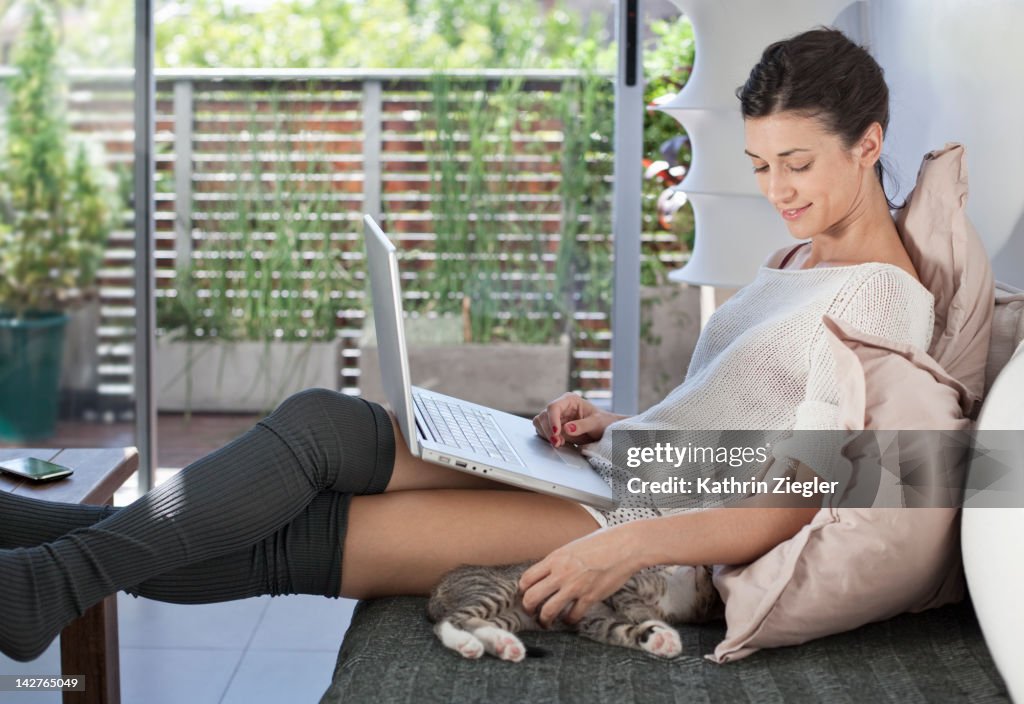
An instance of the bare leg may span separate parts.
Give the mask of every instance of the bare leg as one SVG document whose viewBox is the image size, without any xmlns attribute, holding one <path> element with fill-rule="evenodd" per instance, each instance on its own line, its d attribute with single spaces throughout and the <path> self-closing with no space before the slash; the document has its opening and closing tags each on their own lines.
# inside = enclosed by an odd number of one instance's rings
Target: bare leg
<svg viewBox="0 0 1024 704">
<path fill-rule="evenodd" d="M 392 595 L 426 595 L 444 573 L 461 564 L 501 564 L 540 559 L 556 548 L 597 529 L 598 525 L 588 512 L 572 501 L 524 491 L 411 490 L 352 497 L 349 513 L 349 523 L 342 555 L 342 597 L 371 598 Z"/>
<path fill-rule="evenodd" d="M 485 478 L 427 462 L 412 456 L 392 415 L 396 442 L 394 471 L 384 494 L 352 497 L 342 555 L 342 597 L 369 598 L 398 594 L 427 595 L 445 572 L 461 564 L 499 564 L 541 559 L 554 549 L 599 527 L 590 514 L 572 501 L 526 491 Z"/>
</svg>

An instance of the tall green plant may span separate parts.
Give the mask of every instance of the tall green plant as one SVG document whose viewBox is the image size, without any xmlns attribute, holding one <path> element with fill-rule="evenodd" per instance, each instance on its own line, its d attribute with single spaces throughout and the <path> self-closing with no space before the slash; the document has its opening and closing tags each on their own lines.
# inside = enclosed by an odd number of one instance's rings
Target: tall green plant
<svg viewBox="0 0 1024 704">
<path fill-rule="evenodd" d="M 112 191 L 82 143 L 70 150 L 65 106 L 67 89 L 57 58 L 58 47 L 47 8 L 39 3 L 32 3 L 29 23 L 18 44 L 14 64 L 17 74 L 10 80 L 7 125 L 0 169 L 0 306 L 21 315 L 31 310 L 60 310 L 88 293 L 103 257 L 103 249 L 113 224 Z"/>
<path fill-rule="evenodd" d="M 555 107 L 563 128 L 562 139 L 560 197 L 562 205 L 561 230 L 557 262 L 559 290 L 566 316 L 570 319 L 576 310 L 605 311 L 610 315 L 612 288 L 611 193 L 610 181 L 613 163 L 612 142 L 614 118 L 613 87 L 607 78 L 588 72 L 578 79 L 566 80 Z"/>
<path fill-rule="evenodd" d="M 463 301 L 468 299 L 470 339 L 474 342 L 506 341 L 549 342 L 557 338 L 562 328 L 550 267 L 544 256 L 543 233 L 538 231 L 539 202 L 522 196 L 518 188 L 530 162 L 518 136 L 523 123 L 536 119 L 521 77 L 469 81 L 438 72 L 432 79 L 432 114 L 426 138 L 431 180 L 431 211 L 435 233 L 433 270 L 425 273 L 420 287 L 428 293 L 420 308 L 443 314 L 456 314 L 463 310 Z"/>
<path fill-rule="evenodd" d="M 173 287 L 158 300 L 158 324 L 175 338 L 189 340 L 214 338 L 227 341 L 329 341 L 335 338 L 338 298 L 353 280 L 343 263 L 342 253 L 335 245 L 336 226 L 332 218 L 328 175 L 311 153 L 303 153 L 275 93 L 249 98 L 247 140 L 227 139 L 228 172 L 235 174 L 229 210 L 216 219 L 217 229 L 202 230 L 190 263 L 177 271 Z M 273 125 L 266 129 L 259 120 L 265 114 L 275 115 Z M 262 110 L 259 101 L 268 104 Z"/>
</svg>

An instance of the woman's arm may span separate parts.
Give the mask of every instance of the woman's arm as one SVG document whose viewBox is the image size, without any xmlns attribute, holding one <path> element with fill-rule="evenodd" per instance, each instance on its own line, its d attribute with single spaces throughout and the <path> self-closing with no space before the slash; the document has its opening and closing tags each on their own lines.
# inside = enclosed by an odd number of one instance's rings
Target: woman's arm
<svg viewBox="0 0 1024 704">
<path fill-rule="evenodd" d="M 813 518 L 822 505 L 822 496 L 760 494 L 738 500 L 731 506 L 641 520 L 602 529 L 560 547 L 527 570 L 520 580 L 524 607 L 529 613 L 540 607 L 539 621 L 546 626 L 570 607 L 563 619 L 571 623 L 579 620 L 590 607 L 615 592 L 637 571 L 658 564 L 704 565 L 709 564 L 739 565 L 752 562 L 794 535 Z M 785 473 L 794 481 L 809 482 L 818 475 L 805 464 L 797 462 Z"/>
<path fill-rule="evenodd" d="M 814 517 L 819 506 L 795 508 L 738 507 L 721 508 L 636 521 L 599 530 L 560 547 L 525 572 L 520 581 L 524 607 L 530 614 L 540 606 L 539 620 L 545 627 L 572 605 L 563 620 L 572 623 L 578 621 L 589 608 L 618 590 L 632 574 L 644 568 L 660 564 L 745 564 L 753 561 L 795 534 Z"/>
<path fill-rule="evenodd" d="M 742 508 L 737 507 L 711 510 L 665 517 L 648 521 L 638 521 L 629 539 L 633 544 L 642 567 L 660 564 L 721 564 L 738 565 L 752 562 L 795 534 L 813 519 L 820 507 L 794 508 Z M 678 536 L 674 541 L 663 536 Z"/>
</svg>

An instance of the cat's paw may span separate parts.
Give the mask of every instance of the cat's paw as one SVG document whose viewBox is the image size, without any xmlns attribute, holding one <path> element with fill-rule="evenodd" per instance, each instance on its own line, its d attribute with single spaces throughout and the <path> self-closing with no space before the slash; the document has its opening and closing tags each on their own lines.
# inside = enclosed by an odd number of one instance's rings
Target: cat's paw
<svg viewBox="0 0 1024 704">
<path fill-rule="evenodd" d="M 485 650 L 483 643 L 471 633 L 457 628 L 446 620 L 435 626 L 435 632 L 446 648 L 454 650 L 467 659 L 478 659 L 484 654 Z"/>
<path fill-rule="evenodd" d="M 640 626 L 646 629 L 641 637 L 640 647 L 645 651 L 659 657 L 672 658 L 679 656 L 682 651 L 681 639 L 677 631 L 666 624 L 658 621 L 648 621 Z"/>
<path fill-rule="evenodd" d="M 512 633 L 496 627 L 489 626 L 477 629 L 473 633 L 483 644 L 488 653 L 503 660 L 511 662 L 520 662 L 526 657 L 526 648 L 519 638 Z"/>
<path fill-rule="evenodd" d="M 495 655 L 501 659 L 512 662 L 521 662 L 525 657 L 526 653 L 526 649 L 522 642 L 514 635 L 507 635 L 499 638 L 495 643 Z"/>
</svg>

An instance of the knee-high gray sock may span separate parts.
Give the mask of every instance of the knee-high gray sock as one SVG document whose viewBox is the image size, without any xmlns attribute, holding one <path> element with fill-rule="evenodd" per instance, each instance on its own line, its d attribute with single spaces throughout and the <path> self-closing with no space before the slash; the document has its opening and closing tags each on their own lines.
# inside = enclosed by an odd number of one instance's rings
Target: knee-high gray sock
<svg viewBox="0 0 1024 704">
<path fill-rule="evenodd" d="M 130 594 L 160 601 L 184 604 L 205 604 L 264 595 L 306 594 L 339 597 L 341 589 L 341 561 L 350 495 L 327 492 L 320 492 L 299 516 L 270 536 L 247 548 L 165 572 L 125 591 Z"/>
<path fill-rule="evenodd" d="M 161 601 L 186 604 L 212 603 L 263 595 L 307 594 L 337 597 L 340 593 L 341 552 L 347 520 L 348 495 L 328 491 L 319 493 L 299 516 L 267 538 L 247 548 L 161 574 L 125 591 L 130 594 Z M 29 547 L 54 540 L 75 529 L 90 526 L 119 511 L 119 507 L 69 504 L 0 492 L 0 549 Z"/>
<path fill-rule="evenodd" d="M 0 550 L 0 650 L 16 660 L 31 660 L 41 654 L 64 626 L 107 595 L 140 584 L 167 571 L 236 551 L 266 538 L 298 516 L 321 490 L 353 494 L 381 492 L 387 484 L 394 458 L 394 440 L 389 419 L 379 406 L 327 390 L 309 390 L 289 398 L 272 414 L 224 448 L 201 459 L 122 510 L 92 526 L 80 528 L 40 547 Z"/>
<path fill-rule="evenodd" d="M 109 506 L 61 503 L 0 491 L 0 550 L 21 547 L 30 547 L 54 540 L 75 529 L 90 526 L 115 513 L 119 509 Z"/>
</svg>

